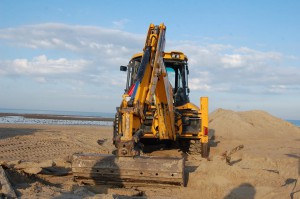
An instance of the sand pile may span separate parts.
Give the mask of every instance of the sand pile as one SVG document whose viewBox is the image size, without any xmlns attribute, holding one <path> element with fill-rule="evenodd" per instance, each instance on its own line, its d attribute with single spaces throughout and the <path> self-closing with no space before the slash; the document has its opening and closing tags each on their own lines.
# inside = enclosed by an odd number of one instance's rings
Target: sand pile
<svg viewBox="0 0 300 199">
<path fill-rule="evenodd" d="M 279 118 L 273 116 L 266 112 L 259 110 L 246 111 L 240 112 L 235 112 L 230 110 L 218 109 L 209 115 L 209 127 L 213 133 L 214 131 L 216 135 L 226 139 L 249 139 L 266 138 L 288 136 L 292 136 L 300 135 L 300 129 L 294 125 L 290 123 Z"/>
<path fill-rule="evenodd" d="M 211 143 L 211 151 L 210 156 L 212 161 L 201 161 L 195 171 L 190 173 L 188 185 L 186 189 L 190 190 L 185 194 L 191 198 L 196 198 L 199 194 L 201 189 L 201 198 L 224 198 L 228 199 L 239 198 L 273 198 L 299 198 L 300 190 L 299 182 L 300 166 L 300 129 L 292 124 L 271 115 L 266 112 L 258 110 L 239 112 L 229 110 L 219 109 L 209 115 L 210 122 L 208 127 L 215 132 L 215 139 Z M 219 158 L 223 152 L 241 144 L 244 145 L 243 149 L 233 154 L 231 158 L 230 164 L 226 164 L 223 160 Z"/>
</svg>

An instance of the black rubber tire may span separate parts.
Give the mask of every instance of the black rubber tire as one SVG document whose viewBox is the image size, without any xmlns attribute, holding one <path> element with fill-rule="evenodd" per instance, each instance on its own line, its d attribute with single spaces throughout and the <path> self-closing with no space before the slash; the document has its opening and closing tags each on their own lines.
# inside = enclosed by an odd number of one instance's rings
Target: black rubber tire
<svg viewBox="0 0 300 199">
<path fill-rule="evenodd" d="M 183 140 L 179 140 L 178 142 L 180 150 L 184 153 L 189 153 L 190 144 L 190 140 L 181 139 Z"/>
<path fill-rule="evenodd" d="M 202 158 L 208 158 L 209 156 L 210 149 L 209 144 L 210 143 L 201 143 L 201 154 Z"/>
<path fill-rule="evenodd" d="M 118 131 L 118 129 L 120 114 L 118 112 L 115 114 L 115 118 L 113 124 L 113 143 L 115 146 L 115 138 L 117 137 L 119 129 Z"/>
</svg>

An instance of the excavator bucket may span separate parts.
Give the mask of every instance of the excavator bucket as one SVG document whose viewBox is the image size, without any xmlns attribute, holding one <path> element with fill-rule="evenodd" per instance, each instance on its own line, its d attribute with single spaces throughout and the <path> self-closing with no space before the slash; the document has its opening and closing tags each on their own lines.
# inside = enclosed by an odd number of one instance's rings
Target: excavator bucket
<svg viewBox="0 0 300 199">
<path fill-rule="evenodd" d="M 90 185 L 100 184 L 128 186 L 147 186 L 152 184 L 171 185 L 184 186 L 184 158 L 166 157 L 146 157 L 142 156 L 132 157 L 118 157 L 114 155 L 92 154 L 74 154 L 72 162 L 72 170 L 75 181 L 85 184 L 92 184 Z"/>
</svg>

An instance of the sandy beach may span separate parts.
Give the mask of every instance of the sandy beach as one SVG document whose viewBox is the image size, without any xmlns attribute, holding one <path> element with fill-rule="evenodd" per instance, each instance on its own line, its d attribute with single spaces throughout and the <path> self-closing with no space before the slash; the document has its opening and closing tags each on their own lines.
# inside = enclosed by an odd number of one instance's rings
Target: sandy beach
<svg viewBox="0 0 300 199">
<path fill-rule="evenodd" d="M 122 188 L 99 186 L 94 187 L 88 186 L 80 186 L 72 180 L 70 157 L 76 152 L 109 154 L 114 148 L 111 141 L 112 137 L 112 126 L 84 125 L 44 125 L 22 124 L 0 124 L 0 160 L 18 197 L 23 198 L 127 198 L 131 197 L 140 198 L 263 198 L 300 198 L 300 129 L 292 124 L 272 116 L 265 112 L 259 111 L 236 112 L 228 110 L 218 109 L 210 115 L 210 133 L 214 139 L 210 141 L 211 149 L 210 156 L 207 160 L 195 155 L 188 155 L 186 163 L 186 174 L 188 178 L 186 187 L 169 187 L 165 188 L 155 187 L 140 187 Z M 48 168 L 47 172 L 29 175 L 9 165 L 20 165 L 24 162 L 29 162 L 34 165 L 42 163 L 51 161 L 53 168 Z M 166 151 L 156 151 L 145 155 L 168 156 L 182 156 L 180 151 L 175 149 Z M 242 149 L 231 155 L 231 159 L 227 162 L 221 155 L 240 145 L 244 145 Z M 101 140 L 101 145 L 98 144 L 97 140 Z"/>
</svg>

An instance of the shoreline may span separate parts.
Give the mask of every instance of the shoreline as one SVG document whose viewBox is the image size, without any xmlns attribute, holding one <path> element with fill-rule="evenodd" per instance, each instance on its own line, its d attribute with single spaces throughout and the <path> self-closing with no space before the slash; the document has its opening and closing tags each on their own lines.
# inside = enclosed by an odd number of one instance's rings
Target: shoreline
<svg viewBox="0 0 300 199">
<path fill-rule="evenodd" d="M 113 123 L 114 119 L 112 118 L 101 117 L 83 116 L 64 115 L 44 114 L 30 114 L 8 113 L 0 113 L 0 124 L 36 124 L 41 125 L 39 124 L 52 125 L 88 125 L 107 126 L 111 126 Z"/>
<path fill-rule="evenodd" d="M 86 116 L 64 115 L 46 114 L 28 114 L 10 113 L 0 113 L 0 117 L 6 117 L 17 116 L 26 118 L 31 119 L 45 119 L 64 120 L 73 120 L 92 121 L 108 121 L 113 122 L 114 120 L 114 118 L 102 117 Z"/>
<path fill-rule="evenodd" d="M 61 125 L 101 125 L 105 126 L 112 125 L 114 120 L 115 119 L 110 117 L 92 116 L 69 115 L 67 114 L 48 114 L 26 113 L 20 113 L 0 112 L 0 124 L 45 124 L 56 125 L 54 124 Z M 286 121 L 300 128 L 300 120 L 284 120 Z"/>
</svg>

